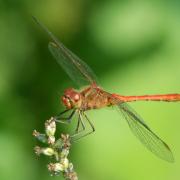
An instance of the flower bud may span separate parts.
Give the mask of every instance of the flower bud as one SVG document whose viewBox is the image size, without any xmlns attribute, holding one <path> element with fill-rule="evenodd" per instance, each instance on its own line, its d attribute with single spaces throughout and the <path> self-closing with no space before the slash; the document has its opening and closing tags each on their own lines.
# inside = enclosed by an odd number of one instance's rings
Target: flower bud
<svg viewBox="0 0 180 180">
<path fill-rule="evenodd" d="M 41 153 L 41 148 L 38 146 L 37 145 L 34 149 L 35 153 L 38 155 L 42 154 Z"/>
<path fill-rule="evenodd" d="M 48 139 L 48 144 L 54 144 L 55 142 L 55 137 L 53 136 L 49 136 Z"/>
<path fill-rule="evenodd" d="M 35 130 L 33 132 L 33 136 L 41 142 L 43 143 L 47 143 L 47 138 L 45 134 L 41 134 Z"/>
<path fill-rule="evenodd" d="M 73 171 L 73 164 L 71 163 L 69 163 L 69 167 L 68 167 L 70 171 Z"/>
<path fill-rule="evenodd" d="M 51 148 L 42 148 L 42 152 L 44 155 L 51 156 L 55 154 L 55 151 Z"/>
<path fill-rule="evenodd" d="M 48 170 L 51 172 L 57 173 L 60 172 L 65 172 L 67 169 L 69 165 L 69 160 L 66 158 L 63 159 L 62 158 L 60 163 L 52 163 L 48 164 Z"/>
<path fill-rule="evenodd" d="M 49 136 L 54 136 L 56 129 L 56 125 L 55 121 L 53 117 L 51 117 L 51 119 L 46 121 L 45 126 L 46 135 Z"/>
<path fill-rule="evenodd" d="M 61 158 L 61 163 L 64 171 L 66 171 L 66 170 L 69 166 L 69 160 L 67 158 L 63 158 L 62 160 Z"/>
<path fill-rule="evenodd" d="M 63 171 L 63 165 L 60 163 L 53 163 L 55 164 L 51 163 L 49 164 L 48 165 L 48 170 L 51 172 L 58 172 Z"/>
<path fill-rule="evenodd" d="M 36 154 L 38 155 L 43 154 L 49 156 L 55 155 L 55 151 L 51 148 L 42 148 L 38 146 L 37 145 L 34 149 Z"/>
<path fill-rule="evenodd" d="M 61 154 L 61 158 L 66 158 L 68 156 L 69 152 L 69 150 L 67 149 L 62 149 Z"/>
</svg>

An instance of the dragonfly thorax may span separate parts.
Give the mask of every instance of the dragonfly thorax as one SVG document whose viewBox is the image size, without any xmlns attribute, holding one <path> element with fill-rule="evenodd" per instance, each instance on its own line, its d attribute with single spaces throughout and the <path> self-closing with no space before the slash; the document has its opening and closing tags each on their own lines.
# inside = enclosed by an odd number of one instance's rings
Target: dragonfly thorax
<svg viewBox="0 0 180 180">
<path fill-rule="evenodd" d="M 72 88 L 68 88 L 70 89 L 66 89 L 63 96 L 62 97 L 62 102 L 66 107 L 67 109 L 71 109 L 76 107 L 77 108 L 81 106 L 81 94 L 77 91 Z"/>
</svg>

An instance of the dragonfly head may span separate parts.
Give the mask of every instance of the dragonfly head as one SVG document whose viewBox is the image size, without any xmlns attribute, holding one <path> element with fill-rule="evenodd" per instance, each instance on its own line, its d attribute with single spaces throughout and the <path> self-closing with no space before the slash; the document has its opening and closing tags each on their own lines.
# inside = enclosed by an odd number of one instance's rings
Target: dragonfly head
<svg viewBox="0 0 180 180">
<path fill-rule="evenodd" d="M 67 109 L 71 109 L 75 107 L 79 107 L 81 102 L 81 97 L 80 93 L 72 88 L 68 88 L 70 89 L 66 89 L 63 96 L 62 97 L 62 101 L 64 105 L 65 105 Z"/>
</svg>

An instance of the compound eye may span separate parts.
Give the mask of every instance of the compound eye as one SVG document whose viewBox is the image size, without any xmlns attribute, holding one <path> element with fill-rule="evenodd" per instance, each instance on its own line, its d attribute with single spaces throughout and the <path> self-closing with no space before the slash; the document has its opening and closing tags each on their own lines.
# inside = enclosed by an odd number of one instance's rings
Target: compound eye
<svg viewBox="0 0 180 180">
<path fill-rule="evenodd" d="M 66 98 L 63 96 L 61 99 L 64 104 L 66 102 Z"/>
<path fill-rule="evenodd" d="M 80 99 L 79 93 L 78 95 L 77 93 L 74 97 L 74 100 L 77 101 Z"/>
<path fill-rule="evenodd" d="M 70 100 L 70 99 L 64 96 L 63 95 L 62 100 L 63 104 L 69 109 L 73 108 L 72 107 Z"/>
</svg>

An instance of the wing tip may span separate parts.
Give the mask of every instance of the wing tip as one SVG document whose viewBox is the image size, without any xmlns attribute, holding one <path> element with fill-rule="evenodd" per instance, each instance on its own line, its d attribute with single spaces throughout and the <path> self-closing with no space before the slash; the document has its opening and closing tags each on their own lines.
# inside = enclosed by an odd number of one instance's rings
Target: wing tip
<svg viewBox="0 0 180 180">
<path fill-rule="evenodd" d="M 167 156 L 164 158 L 163 159 L 171 163 L 175 162 L 175 160 L 172 152 L 169 146 L 163 141 L 162 141 L 164 145 L 168 151 L 168 156 Z"/>
<path fill-rule="evenodd" d="M 164 158 L 163 159 L 170 163 L 174 163 L 175 161 L 175 159 L 172 152 L 170 150 L 170 153 L 168 157 Z"/>
</svg>

